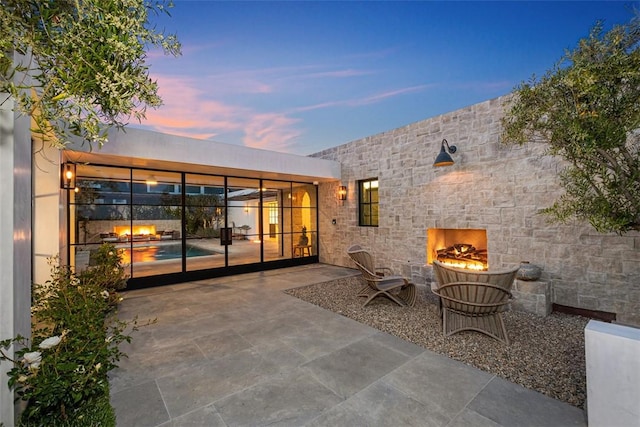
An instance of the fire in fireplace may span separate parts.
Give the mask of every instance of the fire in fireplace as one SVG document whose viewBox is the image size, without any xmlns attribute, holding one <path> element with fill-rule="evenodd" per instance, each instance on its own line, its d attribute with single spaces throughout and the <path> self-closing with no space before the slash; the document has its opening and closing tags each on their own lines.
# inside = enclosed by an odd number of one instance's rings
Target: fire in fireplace
<svg viewBox="0 0 640 427">
<path fill-rule="evenodd" d="M 488 259 L 486 230 L 480 229 L 448 229 L 434 228 L 427 230 L 427 261 L 430 265 L 435 259 L 439 261 L 457 268 L 464 268 L 478 270 L 488 270 Z"/>
<path fill-rule="evenodd" d="M 156 233 L 156 229 L 155 225 L 133 225 L 133 233 L 130 226 L 114 226 L 114 232 L 121 236 L 121 237 L 130 236 L 141 238 L 145 237 L 147 238 L 151 237 L 155 237 Z"/>
</svg>

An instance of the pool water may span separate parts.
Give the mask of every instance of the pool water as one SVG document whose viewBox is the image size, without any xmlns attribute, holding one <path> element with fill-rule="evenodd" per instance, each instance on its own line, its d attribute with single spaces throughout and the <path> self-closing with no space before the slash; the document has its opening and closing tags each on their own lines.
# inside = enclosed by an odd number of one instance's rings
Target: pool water
<svg viewBox="0 0 640 427">
<path fill-rule="evenodd" d="M 123 258 L 123 262 L 127 263 L 148 262 L 175 259 L 180 259 L 182 256 L 182 247 L 181 243 L 171 243 L 167 244 L 133 247 L 133 255 L 130 248 L 124 249 Z M 187 243 L 186 246 L 186 256 L 189 257 L 209 256 L 219 254 L 219 252 L 200 247 Z"/>
</svg>

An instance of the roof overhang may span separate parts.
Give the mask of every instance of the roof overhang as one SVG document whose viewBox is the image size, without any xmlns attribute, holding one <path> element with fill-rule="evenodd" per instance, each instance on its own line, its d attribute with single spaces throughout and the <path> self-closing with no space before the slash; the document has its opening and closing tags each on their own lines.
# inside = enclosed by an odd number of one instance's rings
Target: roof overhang
<svg viewBox="0 0 640 427">
<path fill-rule="evenodd" d="M 241 146 L 166 134 L 128 127 L 125 131 L 110 131 L 109 141 L 100 149 L 90 147 L 86 144 L 77 144 L 69 146 L 63 153 L 65 160 L 82 163 L 103 164 L 138 168 L 213 174 L 254 178 L 311 182 L 329 182 L 341 180 L 340 162 Z"/>
</svg>

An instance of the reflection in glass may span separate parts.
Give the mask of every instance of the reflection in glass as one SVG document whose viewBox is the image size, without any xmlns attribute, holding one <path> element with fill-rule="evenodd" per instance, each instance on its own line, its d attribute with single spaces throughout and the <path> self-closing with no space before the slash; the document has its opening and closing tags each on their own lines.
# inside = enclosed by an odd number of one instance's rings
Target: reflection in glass
<svg viewBox="0 0 640 427">
<path fill-rule="evenodd" d="M 317 255 L 317 186 L 306 183 L 254 179 L 94 165 L 77 164 L 77 184 L 79 191 L 69 193 L 70 262 L 79 271 L 89 266 L 92 252 L 104 243 L 111 243 L 122 252 L 124 262 L 130 266 L 129 275 L 133 278 L 275 261 L 302 256 Z"/>
<path fill-rule="evenodd" d="M 260 221 L 261 213 L 259 208 L 263 190 L 260 186 L 260 180 L 239 178 L 229 178 L 227 182 L 227 227 L 231 227 L 232 237 L 232 244 L 227 246 L 229 265 L 251 264 L 261 262 L 262 244 L 262 238 Z"/>
<path fill-rule="evenodd" d="M 161 260 L 156 256 L 166 245 L 171 245 L 182 253 L 181 231 L 182 227 L 181 188 L 181 173 L 162 171 L 133 170 L 131 184 L 132 192 L 132 214 L 128 230 L 123 224 L 121 235 L 125 235 L 129 245 L 124 255 L 132 266 L 132 277 L 141 277 L 159 274 L 182 272 L 182 256 Z"/>
<path fill-rule="evenodd" d="M 211 268 L 225 267 L 225 247 L 221 245 L 221 230 L 225 225 L 225 217 L 227 213 L 225 202 L 224 177 L 187 174 L 185 183 L 185 225 L 187 244 L 186 263 L 187 271 L 199 270 Z"/>
</svg>

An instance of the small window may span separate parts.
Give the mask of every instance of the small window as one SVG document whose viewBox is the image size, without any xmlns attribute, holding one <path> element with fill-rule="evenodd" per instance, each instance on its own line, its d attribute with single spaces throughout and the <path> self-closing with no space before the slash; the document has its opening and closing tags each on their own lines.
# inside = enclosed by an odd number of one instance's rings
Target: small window
<svg viewBox="0 0 640 427">
<path fill-rule="evenodd" d="M 359 203 L 359 226 L 367 226 L 378 227 L 378 178 L 372 178 L 370 179 L 358 181 Z"/>
</svg>

